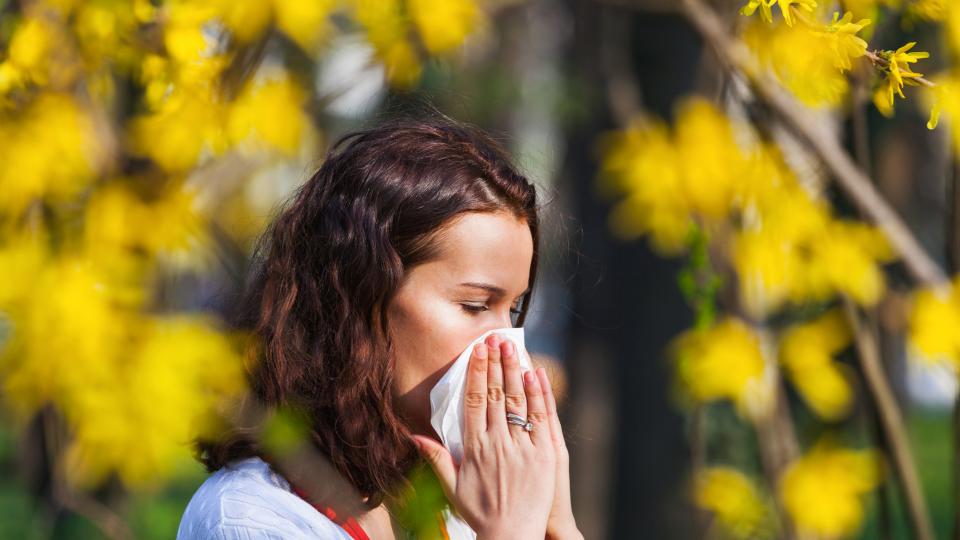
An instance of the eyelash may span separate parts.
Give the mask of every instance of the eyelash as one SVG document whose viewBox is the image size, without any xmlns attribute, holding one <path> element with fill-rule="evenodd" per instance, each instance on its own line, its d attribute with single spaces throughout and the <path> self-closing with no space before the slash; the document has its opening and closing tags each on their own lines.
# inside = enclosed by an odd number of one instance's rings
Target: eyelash
<svg viewBox="0 0 960 540">
<path fill-rule="evenodd" d="M 462 308 L 468 313 L 475 314 L 483 312 L 489 309 L 487 306 L 480 306 L 469 304 L 461 304 Z M 510 312 L 512 314 L 519 315 L 523 310 L 511 307 Z"/>
</svg>

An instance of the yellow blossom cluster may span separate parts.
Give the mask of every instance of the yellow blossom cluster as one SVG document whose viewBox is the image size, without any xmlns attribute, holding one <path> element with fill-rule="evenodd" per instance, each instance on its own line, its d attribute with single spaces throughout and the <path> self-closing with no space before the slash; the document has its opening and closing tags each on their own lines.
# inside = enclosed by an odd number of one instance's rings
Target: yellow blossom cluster
<svg viewBox="0 0 960 540">
<path fill-rule="evenodd" d="M 369 40 L 386 68 L 388 79 L 398 86 L 409 86 L 420 77 L 422 66 L 421 50 L 433 55 L 440 55 L 448 53 L 461 45 L 469 35 L 487 23 L 475 0 L 351 0 L 356 20 L 365 28 Z"/>
<path fill-rule="evenodd" d="M 779 81 L 804 103 L 810 106 L 837 106 L 849 90 L 844 73 L 852 68 L 852 61 L 866 54 L 867 43 L 858 34 L 872 22 L 868 19 L 853 20 L 854 12 L 848 11 L 841 17 L 839 12 L 834 12 L 831 22 L 823 23 L 816 19 L 817 2 L 812 0 L 750 0 L 741 10 L 741 14 L 749 17 L 759 10 L 762 21 L 747 25 L 740 35 L 760 63 L 771 71 Z M 779 6 L 783 21 L 775 23 L 771 10 L 774 5 Z"/>
<path fill-rule="evenodd" d="M 839 420 L 848 414 L 852 403 L 853 395 L 848 376 L 833 358 L 850 344 L 851 334 L 842 313 L 836 308 L 810 321 L 788 327 L 776 338 L 769 338 L 770 346 L 765 346 L 761 334 L 737 318 L 728 318 L 708 328 L 688 330 L 674 340 L 671 351 L 675 364 L 677 381 L 684 395 L 698 404 L 725 400 L 734 403 L 741 415 L 751 420 L 763 419 L 769 412 L 775 390 L 775 371 L 770 363 L 775 345 L 780 366 L 808 405 L 820 417 L 829 421 Z"/>
<path fill-rule="evenodd" d="M 707 329 L 694 329 L 680 335 L 672 344 L 672 355 L 675 360 L 677 380 L 683 392 L 696 402 L 702 403 L 720 400 L 732 401 L 741 415 L 754 419 L 764 417 L 769 411 L 774 395 L 773 372 L 767 364 L 759 336 L 743 322 L 734 318 L 729 318 Z"/>
<path fill-rule="evenodd" d="M 881 52 L 879 56 L 886 64 L 884 70 L 885 76 L 884 80 L 874 91 L 873 100 L 875 105 L 880 112 L 886 116 L 892 116 L 894 104 L 894 95 L 898 95 L 902 98 L 906 98 L 902 91 L 904 84 L 917 85 L 916 80 L 924 75 L 911 70 L 910 65 L 921 59 L 928 58 L 930 53 L 924 52 L 908 52 L 915 46 L 916 42 L 909 42 L 895 51 Z M 936 125 L 935 120 L 931 120 L 932 125 Z"/>
<path fill-rule="evenodd" d="M 960 334 L 957 330 L 960 325 L 960 275 L 949 284 L 940 288 L 924 288 L 917 291 L 912 295 L 909 317 L 909 336 L 911 346 L 918 352 L 920 357 L 931 362 L 945 362 L 955 370 L 960 369 Z"/>
<path fill-rule="evenodd" d="M 394 84 L 409 85 L 419 78 L 422 64 L 432 56 L 449 54 L 485 24 L 485 14 L 476 0 L 407 1 L 325 0 L 302 2 L 294 0 L 119 0 L 113 1 L 39 0 L 21 3 L 0 13 L 6 47 L 0 53 L 0 260 L 5 273 L 0 283 L 0 318 L 5 331 L 0 346 L 0 385 L 4 403 L 22 422 L 50 404 L 64 420 L 68 435 L 63 453 L 51 456 L 73 482 L 92 487 L 114 472 L 131 487 L 158 483 L 190 457 L 190 439 L 216 427 L 220 409 L 245 390 L 242 344 L 212 318 L 198 313 L 179 313 L 156 292 L 175 271 L 207 271 L 218 216 L 210 207 L 226 205 L 258 171 L 232 172 L 238 162 L 261 167 L 314 155 L 319 136 L 310 107 L 318 103 L 308 62 L 321 62 L 326 40 L 334 31 L 363 34 Z M 254 221 L 240 209 L 227 217 L 233 224 Z M 221 170 L 238 178 L 223 182 Z"/>
<path fill-rule="evenodd" d="M 872 449 L 856 450 L 837 446 L 824 438 L 805 454 L 792 462 L 777 480 L 779 498 L 791 521 L 803 535 L 831 540 L 852 537 L 862 525 L 865 513 L 864 497 L 882 481 L 882 462 L 879 454 Z M 694 499 L 697 505 L 710 512 L 716 519 L 725 537 L 744 539 L 770 538 L 774 535 L 774 527 L 765 498 L 747 475 L 729 466 L 710 466 L 697 473 L 694 485 Z"/>
<path fill-rule="evenodd" d="M 158 482 L 191 457 L 188 445 L 192 437 L 215 428 L 216 410 L 244 391 L 245 382 L 240 354 L 234 340 L 218 331 L 214 322 L 195 315 L 167 316 L 149 315 L 142 309 L 146 294 L 137 284 L 118 282 L 84 256 L 52 254 L 45 239 L 22 236 L 0 248 L 0 262 L 13 265 L 0 291 L 0 307 L 15 329 L 0 353 L 0 374 L 6 403 L 24 420 L 46 403 L 54 404 L 65 414 L 72 435 L 63 466 L 68 479 L 80 485 L 93 485 L 115 470 L 128 485 L 139 486 Z"/>
<path fill-rule="evenodd" d="M 884 278 L 880 266 L 894 256 L 884 236 L 871 225 L 834 218 L 828 205 L 800 184 L 773 145 L 740 142 L 753 134 L 748 127 L 734 123 L 707 101 L 695 98 L 680 106 L 673 131 L 658 123 L 638 123 L 606 137 L 603 142 L 603 186 L 625 192 L 627 196 L 614 207 L 610 217 L 613 229 L 626 238 L 648 234 L 657 250 L 670 254 L 682 253 L 691 226 L 699 226 L 719 238 L 727 238 L 727 253 L 739 277 L 741 299 L 749 314 L 767 315 L 789 304 L 825 301 L 837 294 L 846 294 L 865 306 L 877 302 L 884 290 Z"/>
<path fill-rule="evenodd" d="M 863 521 L 865 511 L 863 497 L 882 481 L 881 457 L 874 450 L 853 450 L 834 446 L 822 440 L 806 454 L 792 463 L 782 475 L 779 485 L 780 495 L 786 510 L 800 531 L 830 540 L 848 537 L 856 533 Z"/>
<path fill-rule="evenodd" d="M 714 515 L 722 530 L 730 537 L 740 539 L 760 539 L 772 537 L 771 515 L 760 493 L 750 478 L 733 468 L 725 466 L 713 466 L 700 471 L 695 479 L 694 492 L 694 500 L 698 506 L 710 512 Z"/>
<path fill-rule="evenodd" d="M 834 359 L 835 355 L 847 347 L 851 341 L 850 329 L 842 312 L 836 308 L 811 321 L 789 327 L 781 338 L 779 352 L 781 365 L 809 407 L 822 418 L 829 420 L 837 420 L 847 415 L 852 405 L 853 393 L 847 375 Z"/>
</svg>

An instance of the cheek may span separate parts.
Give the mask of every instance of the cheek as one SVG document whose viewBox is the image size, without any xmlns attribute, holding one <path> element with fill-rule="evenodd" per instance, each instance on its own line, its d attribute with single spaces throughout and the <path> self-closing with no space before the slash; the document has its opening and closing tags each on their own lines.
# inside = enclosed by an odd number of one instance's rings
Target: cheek
<svg viewBox="0 0 960 540">
<path fill-rule="evenodd" d="M 442 371 L 459 355 L 470 341 L 481 331 L 473 318 L 455 303 L 447 301 L 422 302 L 405 309 L 402 307 L 391 314 L 391 330 L 394 342 L 396 372 L 398 381 L 403 388 L 397 389 L 403 392 L 431 377 L 438 378 L 442 375 Z"/>
</svg>

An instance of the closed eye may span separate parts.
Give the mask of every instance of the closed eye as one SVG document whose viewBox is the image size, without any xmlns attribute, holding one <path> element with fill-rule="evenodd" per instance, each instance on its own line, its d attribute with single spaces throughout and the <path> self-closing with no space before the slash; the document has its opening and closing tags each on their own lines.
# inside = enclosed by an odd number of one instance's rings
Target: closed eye
<svg viewBox="0 0 960 540">
<path fill-rule="evenodd" d="M 469 304 L 462 304 L 461 305 L 463 309 L 469 313 L 474 314 L 480 313 L 489 310 L 489 307 L 485 305 Z M 510 311 L 512 315 L 513 314 L 518 315 L 523 311 L 517 307 L 511 307 Z"/>
</svg>

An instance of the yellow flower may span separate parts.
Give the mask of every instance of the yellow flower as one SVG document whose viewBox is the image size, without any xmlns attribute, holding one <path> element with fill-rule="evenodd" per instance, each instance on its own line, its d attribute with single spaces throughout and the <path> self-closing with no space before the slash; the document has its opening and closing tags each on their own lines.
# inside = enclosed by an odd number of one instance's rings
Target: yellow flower
<svg viewBox="0 0 960 540">
<path fill-rule="evenodd" d="M 74 389 L 112 380 L 113 359 L 123 345 L 122 337 L 127 321 L 115 298 L 115 291 L 88 262 L 77 258 L 67 258 L 47 264 L 28 285 L 29 297 L 11 312 L 15 330 L 3 353 L 0 374 L 10 403 L 24 418 L 47 401 L 59 399 Z"/>
<path fill-rule="evenodd" d="M 909 52 L 916 44 L 916 42 L 910 42 L 891 53 L 884 54 L 883 56 L 889 63 L 889 71 L 890 75 L 897 83 L 900 89 L 904 83 L 904 78 L 914 78 L 921 77 L 922 74 L 913 72 L 908 65 L 914 63 L 921 59 L 929 58 L 929 52 Z"/>
<path fill-rule="evenodd" d="M 875 89 L 873 95 L 874 104 L 881 113 L 888 117 L 892 115 L 894 106 L 894 94 L 898 95 L 902 98 L 906 98 L 902 91 L 904 84 L 917 85 L 915 80 L 923 75 L 919 73 L 913 72 L 909 65 L 930 56 L 928 52 L 908 52 L 916 43 L 910 42 L 895 51 L 883 51 L 878 55 L 889 63 L 884 70 L 886 75 L 880 84 Z"/>
<path fill-rule="evenodd" d="M 906 5 L 906 15 L 916 17 L 927 21 L 938 22 L 942 21 L 946 18 L 949 11 L 948 6 L 948 0 L 917 0 Z"/>
<path fill-rule="evenodd" d="M 190 440 L 199 435 L 212 436 L 217 425 L 217 416 L 222 415 L 229 400 L 239 397 L 245 388 L 243 364 L 234 340 L 216 330 L 211 321 L 195 317 L 173 317 L 148 321 L 142 329 L 143 337 L 138 347 L 113 366 L 113 380 L 106 384 L 92 384 L 77 389 L 64 404 L 67 419 L 75 426 L 76 434 L 67 452 L 68 480 L 80 486 L 92 486 L 113 470 L 131 487 L 146 487 L 169 475 L 191 459 Z"/>
<path fill-rule="evenodd" d="M 724 531 L 734 538 L 751 539 L 772 537 L 767 507 L 753 483 L 748 477 L 735 469 L 728 467 L 714 466 L 702 470 L 695 480 L 694 499 L 697 505 L 713 513 Z"/>
<path fill-rule="evenodd" d="M 852 388 L 837 364 L 833 360 L 833 356 L 848 347 L 852 336 L 843 314 L 839 309 L 834 309 L 812 321 L 793 326 L 786 331 L 780 342 L 780 360 L 785 370 L 808 405 L 821 417 L 828 420 L 837 420 L 843 417 L 849 412 L 852 401 Z"/>
<path fill-rule="evenodd" d="M 308 52 L 314 50 L 327 29 L 326 19 L 336 6 L 336 2 L 332 0 L 313 0 L 309 1 L 295 0 L 274 0 L 274 7 L 277 27 Z"/>
<path fill-rule="evenodd" d="M 610 225 L 618 235 L 628 238 L 650 233 L 654 246 L 663 253 L 674 254 L 681 252 L 694 218 L 700 220 L 709 228 L 721 224 L 775 181 L 769 174 L 775 171 L 760 166 L 754 155 L 745 153 L 737 141 L 736 129 L 746 129 L 733 123 L 714 105 L 703 99 L 689 99 L 680 104 L 677 111 L 676 127 L 673 133 L 661 123 L 634 124 L 623 131 L 606 136 L 601 141 L 602 160 L 601 187 L 608 191 L 623 191 L 628 196 L 613 209 Z"/>
<path fill-rule="evenodd" d="M 804 25 L 789 26 L 785 24 L 770 25 L 754 23 L 748 25 L 741 36 L 760 63 L 772 72 L 780 83 L 806 105 L 813 107 L 836 106 L 842 102 L 848 90 L 848 84 L 841 68 L 845 62 L 845 57 L 837 53 L 849 54 L 849 34 L 816 30 Z M 817 50 L 819 54 L 809 54 L 805 51 Z"/>
<path fill-rule="evenodd" d="M 385 67 L 387 79 L 394 85 L 408 87 L 419 79 L 422 68 L 419 57 L 408 38 L 409 24 L 401 4 L 398 0 L 352 0 L 355 20 L 366 30 L 367 38 Z"/>
<path fill-rule="evenodd" d="M 0 119 L 0 177 L 0 210 L 17 215 L 32 202 L 39 199 L 61 202 L 77 195 L 92 182 L 103 158 L 103 152 L 91 114 L 76 103 L 72 97 L 62 94 L 46 93 L 40 95 L 15 118 Z"/>
<path fill-rule="evenodd" d="M 811 13 L 813 12 L 817 5 L 816 0 L 777 0 L 786 24 L 793 25 L 793 14 L 791 10 L 793 5 L 796 4 L 799 8 Z"/>
<path fill-rule="evenodd" d="M 118 184 L 99 189 L 88 205 L 85 222 L 85 254 L 102 267 L 109 268 L 120 278 L 128 278 L 137 272 L 130 265 L 140 265 L 144 262 L 129 260 L 134 255 L 160 256 L 164 261 L 171 261 L 187 267 L 202 268 L 205 252 L 209 245 L 206 220 L 196 208 L 196 193 L 182 182 L 171 181 L 159 195 L 148 202 Z"/>
<path fill-rule="evenodd" d="M 841 19 L 838 12 L 834 12 L 833 18 L 830 24 L 826 26 L 824 34 L 826 43 L 831 49 L 835 66 L 842 70 L 848 70 L 852 68 L 852 60 L 864 56 L 868 43 L 856 35 L 872 22 L 868 19 L 862 19 L 854 23 L 852 20 L 853 12 L 846 12 Z"/>
<path fill-rule="evenodd" d="M 703 99 L 691 99 L 682 103 L 678 108 L 676 121 L 675 142 L 684 195 L 692 210 L 709 221 L 723 220 L 730 215 L 745 175 L 746 160 L 735 139 L 733 127 L 729 119 L 711 103 Z"/>
<path fill-rule="evenodd" d="M 730 257 L 739 276 L 741 299 L 748 312 L 756 316 L 765 316 L 789 302 L 800 304 L 810 301 L 824 301 L 838 293 L 846 294 L 862 305 L 872 305 L 878 301 L 885 288 L 884 277 L 879 265 L 892 259 L 894 254 L 885 237 L 874 227 L 858 223 L 840 221 L 833 218 L 824 202 L 814 199 L 801 187 L 793 183 L 769 193 L 757 207 L 752 222 L 735 235 Z"/>
<path fill-rule="evenodd" d="M 752 16 L 759 7 L 761 16 L 766 22 L 773 22 L 772 13 L 772 6 L 777 0 L 749 0 L 747 4 L 740 9 L 740 14 L 744 16 Z"/>
<path fill-rule="evenodd" d="M 407 5 L 412 21 L 416 26 L 425 47 L 430 54 L 442 54 L 459 47 L 482 21 L 480 10 L 473 0 L 410 0 Z"/>
<path fill-rule="evenodd" d="M 942 289 L 923 288 L 917 291 L 912 295 L 909 319 L 909 338 L 911 346 L 915 347 L 922 358 L 931 361 L 949 361 L 955 370 L 960 364 L 960 303 L 960 295 L 958 291 L 959 275 L 950 285 Z"/>
<path fill-rule="evenodd" d="M 206 155 L 214 155 L 223 150 L 225 139 L 223 126 L 225 113 L 223 104 L 212 94 L 196 92 L 183 88 L 177 88 L 173 93 L 162 100 L 155 111 L 131 120 L 128 128 L 130 149 L 134 153 L 149 157 L 169 172 L 181 172 L 193 168 Z"/>
<path fill-rule="evenodd" d="M 745 16 L 752 16 L 759 7 L 762 20 L 769 23 L 773 21 L 772 12 L 772 6 L 777 4 L 782 14 L 787 25 L 793 26 L 794 22 L 792 10 L 795 3 L 798 8 L 812 13 L 818 4 L 815 0 L 748 0 L 748 3 L 741 8 L 740 13 Z"/>
<path fill-rule="evenodd" d="M 18 25 L 9 45 L 8 59 L 11 63 L 24 70 L 39 73 L 44 67 L 48 53 L 55 40 L 54 32 L 50 25 L 40 18 L 26 18 Z"/>
<path fill-rule="evenodd" d="M 685 199 L 677 164 L 678 159 L 667 127 L 659 123 L 644 125 L 637 123 L 622 131 L 611 133 L 602 138 L 600 143 L 602 155 L 601 187 L 609 191 L 618 190 L 627 192 L 628 196 L 616 205 L 610 215 L 610 224 L 614 233 L 623 238 L 631 238 L 650 233 L 653 246 L 663 254 L 674 254 L 681 252 L 691 225 L 689 204 Z"/>
<path fill-rule="evenodd" d="M 864 515 L 863 496 L 877 486 L 881 480 L 880 456 L 871 450 L 854 450 L 832 447 L 822 441 L 808 453 L 791 464 L 782 476 L 780 483 L 780 493 L 787 512 L 801 531 L 829 539 L 843 538 L 856 533 L 862 523 Z"/>
<path fill-rule="evenodd" d="M 307 95 L 288 75 L 280 78 L 249 85 L 231 106 L 228 128 L 232 140 L 237 143 L 246 141 L 258 146 L 276 150 L 286 155 L 294 155 L 300 148 L 304 137 L 310 126 L 310 121 L 303 109 Z"/>
<path fill-rule="evenodd" d="M 251 41 L 257 38 L 268 28 L 272 21 L 273 13 L 271 2 L 267 0 L 207 0 L 212 6 L 217 18 L 230 30 L 233 37 L 242 43 Z"/>
<path fill-rule="evenodd" d="M 21 233 L 15 233 L 0 245 L 0 268 L 4 268 L 4 278 L 0 283 L 0 310 L 9 310 L 13 306 L 21 304 L 29 297 L 32 285 L 47 262 L 49 256 L 45 238 Z"/>
<path fill-rule="evenodd" d="M 771 373 L 766 364 L 759 337 L 742 321 L 730 318 L 706 330 L 691 330 L 678 337 L 671 346 L 676 363 L 678 382 L 689 397 L 698 402 L 708 402 L 716 400 L 731 400 L 743 416 L 753 419 L 759 418 L 768 413 L 772 397 L 772 387 L 769 380 Z"/>
</svg>

